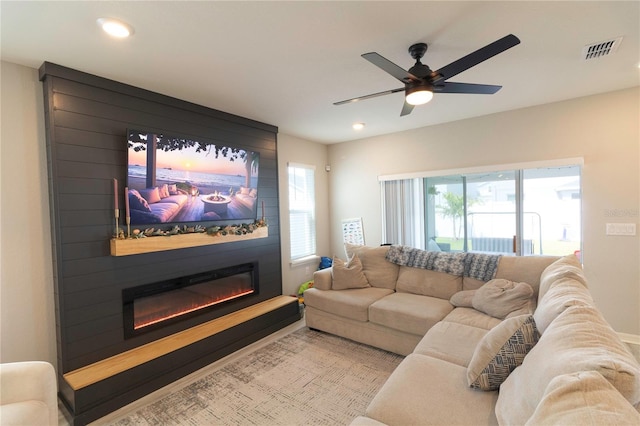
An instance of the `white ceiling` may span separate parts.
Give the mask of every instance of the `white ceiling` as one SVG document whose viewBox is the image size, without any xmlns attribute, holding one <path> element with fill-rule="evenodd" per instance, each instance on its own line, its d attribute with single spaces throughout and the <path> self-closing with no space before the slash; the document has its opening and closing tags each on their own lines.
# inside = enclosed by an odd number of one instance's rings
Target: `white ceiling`
<svg viewBox="0 0 640 426">
<path fill-rule="evenodd" d="M 0 1 L 2 60 L 37 68 L 47 61 L 273 125 L 283 133 L 323 143 L 340 142 L 631 87 L 640 85 L 640 1 L 468 2 L 399 2 L 312 2 L 114 1 L 36 2 Z M 404 95 L 399 93 L 335 107 L 333 102 L 403 86 L 398 81 L 359 56 L 373 50 L 407 70 L 414 62 L 406 51 L 411 44 L 425 41 L 430 47 L 422 61 L 435 70 L 510 33 L 520 37 L 521 44 L 450 79 L 470 83 L 497 84 L 504 86 L 496 95 L 436 94 L 432 102 L 415 108 L 411 116 L 399 117 Z M 102 16 L 123 19 L 135 28 L 134 36 L 125 40 L 113 40 L 100 31 L 95 21 Z M 580 59 L 583 46 L 620 36 L 625 36 L 616 54 L 588 61 Z M 365 130 L 356 132 L 350 127 L 353 122 L 366 122 Z"/>
</svg>

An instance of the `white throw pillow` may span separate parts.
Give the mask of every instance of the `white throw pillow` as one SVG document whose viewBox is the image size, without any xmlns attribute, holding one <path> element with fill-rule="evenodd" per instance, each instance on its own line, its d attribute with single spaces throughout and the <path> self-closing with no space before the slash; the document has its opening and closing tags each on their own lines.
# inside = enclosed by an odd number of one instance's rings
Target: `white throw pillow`
<svg viewBox="0 0 640 426">
<path fill-rule="evenodd" d="M 533 290 L 529 284 L 522 282 L 518 283 L 504 279 L 494 279 L 489 281 L 477 290 L 473 297 L 472 303 L 474 308 L 488 315 L 501 319 L 506 318 L 510 313 L 527 307 L 533 300 Z"/>
<path fill-rule="evenodd" d="M 386 255 L 390 246 L 380 246 L 374 247 L 362 245 L 354 245 L 349 243 L 345 243 L 345 251 L 348 259 L 352 258 L 352 256 L 357 255 L 362 263 L 364 273 L 370 285 L 374 287 L 391 289 L 395 290 L 399 271 L 399 266 L 386 260 Z"/>
<path fill-rule="evenodd" d="M 362 264 L 358 256 L 354 254 L 347 264 L 341 258 L 334 257 L 332 268 L 332 290 L 343 290 L 357 288 L 362 288 L 371 287 L 366 277 L 363 272 Z"/>
</svg>

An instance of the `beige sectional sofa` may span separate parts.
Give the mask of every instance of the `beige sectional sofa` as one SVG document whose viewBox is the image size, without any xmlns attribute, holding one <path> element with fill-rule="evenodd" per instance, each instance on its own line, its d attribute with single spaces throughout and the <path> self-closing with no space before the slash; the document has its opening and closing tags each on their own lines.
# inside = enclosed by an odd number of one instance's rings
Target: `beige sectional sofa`
<svg viewBox="0 0 640 426">
<path fill-rule="evenodd" d="M 333 268 L 317 271 L 314 276 L 314 287 L 304 292 L 306 322 L 308 327 L 335 334 L 406 356 L 361 416 L 351 425 L 407 425 L 640 424 L 640 366 L 601 315 L 591 297 L 578 259 L 572 255 L 564 257 L 483 257 L 471 259 L 495 264 L 489 275 L 479 279 L 468 271 L 465 254 L 422 253 L 425 263 L 417 268 L 398 261 L 398 247 L 372 247 L 347 245 L 348 265 L 336 258 Z M 445 262 L 460 263 L 459 267 L 448 268 Z"/>
</svg>

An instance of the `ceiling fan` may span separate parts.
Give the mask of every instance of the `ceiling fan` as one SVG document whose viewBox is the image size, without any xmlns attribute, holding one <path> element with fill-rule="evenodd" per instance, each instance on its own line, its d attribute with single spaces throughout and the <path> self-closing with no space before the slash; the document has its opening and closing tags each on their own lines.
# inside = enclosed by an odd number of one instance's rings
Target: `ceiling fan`
<svg viewBox="0 0 640 426">
<path fill-rule="evenodd" d="M 380 96 L 405 91 L 405 101 L 400 115 L 404 116 L 410 114 L 415 106 L 427 103 L 432 99 L 434 93 L 487 94 L 494 94 L 503 86 L 452 82 L 446 80 L 520 43 L 519 39 L 513 34 L 508 35 L 433 72 L 427 65 L 422 64 L 420 60 L 427 51 L 428 45 L 424 43 L 418 43 L 411 46 L 408 51 L 416 61 L 415 65 L 407 71 L 375 52 L 365 53 L 362 57 L 404 83 L 404 87 L 376 93 L 334 103 L 334 105 L 341 105 Z"/>
</svg>

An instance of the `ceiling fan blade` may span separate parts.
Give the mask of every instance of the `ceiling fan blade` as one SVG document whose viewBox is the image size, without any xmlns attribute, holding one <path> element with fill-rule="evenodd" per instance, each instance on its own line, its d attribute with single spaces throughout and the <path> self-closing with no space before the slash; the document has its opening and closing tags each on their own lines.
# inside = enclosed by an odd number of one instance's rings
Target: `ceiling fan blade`
<svg viewBox="0 0 640 426">
<path fill-rule="evenodd" d="M 405 99 L 404 103 L 400 116 L 405 116 L 411 113 L 414 107 L 414 105 L 409 104 Z"/>
<path fill-rule="evenodd" d="M 471 94 L 493 94 L 502 88 L 502 86 L 496 85 L 474 84 L 468 83 L 446 82 L 441 85 L 433 86 L 433 91 L 436 93 L 448 93 Z"/>
<path fill-rule="evenodd" d="M 394 89 L 367 95 L 346 100 L 335 102 L 334 105 L 340 105 L 357 102 L 363 100 L 372 98 L 389 94 L 400 92 L 405 90 L 404 86 L 403 88 Z"/>
<path fill-rule="evenodd" d="M 416 80 L 420 79 L 399 66 L 392 62 L 375 52 L 371 52 L 360 55 L 365 59 L 377 66 L 394 77 L 404 83 L 410 82 Z"/>
<path fill-rule="evenodd" d="M 451 63 L 436 71 L 432 74 L 433 78 L 432 80 L 435 85 L 441 81 L 446 80 L 506 50 L 519 44 L 520 40 L 513 34 L 510 34 Z"/>
</svg>

